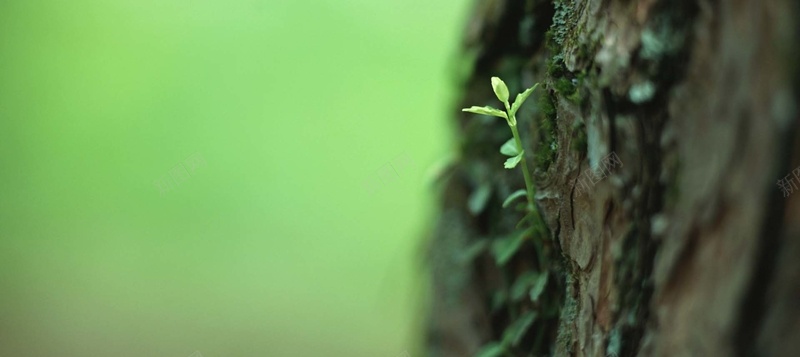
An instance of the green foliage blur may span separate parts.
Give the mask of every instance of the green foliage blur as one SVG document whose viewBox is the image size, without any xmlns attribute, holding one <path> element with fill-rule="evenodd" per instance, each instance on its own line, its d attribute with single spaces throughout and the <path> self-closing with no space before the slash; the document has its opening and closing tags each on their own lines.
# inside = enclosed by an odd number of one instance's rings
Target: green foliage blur
<svg viewBox="0 0 800 357">
<path fill-rule="evenodd" d="M 423 177 L 427 167 L 452 150 L 447 118 L 454 87 L 447 74 L 469 2 L 463 1 L 382 0 L 244 1 L 173 0 L 73 1 L 0 0 L 0 356 L 157 356 L 161 357 L 300 356 L 396 356 L 407 350 L 414 357 L 422 332 L 424 276 L 419 270 L 422 236 L 431 219 L 433 197 Z"/>
</svg>

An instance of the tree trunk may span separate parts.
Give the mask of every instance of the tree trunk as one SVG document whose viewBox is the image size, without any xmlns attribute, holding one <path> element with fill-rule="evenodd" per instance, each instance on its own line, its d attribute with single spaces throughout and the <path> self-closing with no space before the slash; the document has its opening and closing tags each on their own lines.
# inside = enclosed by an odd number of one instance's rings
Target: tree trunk
<svg viewBox="0 0 800 357">
<path fill-rule="evenodd" d="M 800 194 L 782 189 L 776 182 L 786 179 L 800 186 L 800 133 L 797 108 L 800 79 L 798 8 L 794 0 L 553 0 L 511 1 L 479 0 L 468 24 L 462 60 L 453 66 L 465 69 L 458 80 L 465 92 L 453 111 L 473 105 L 499 105 L 491 89 L 490 76 L 499 76 L 509 84 L 512 94 L 539 82 L 543 84 L 517 115 L 526 152 L 535 154 L 533 171 L 539 205 L 550 236 L 532 236 L 514 228 L 524 213 L 500 206 L 507 195 L 525 186 L 519 169 L 505 170 L 499 148 L 510 136 L 505 122 L 462 112 L 457 118 L 460 156 L 440 177 L 441 199 L 440 216 L 428 249 L 433 283 L 427 345 L 430 356 L 634 356 L 800 356 Z"/>
</svg>

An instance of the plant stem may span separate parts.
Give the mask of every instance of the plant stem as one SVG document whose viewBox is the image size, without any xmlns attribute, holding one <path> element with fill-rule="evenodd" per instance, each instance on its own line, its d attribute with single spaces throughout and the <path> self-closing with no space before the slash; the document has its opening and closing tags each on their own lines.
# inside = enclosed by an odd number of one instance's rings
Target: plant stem
<svg viewBox="0 0 800 357">
<path fill-rule="evenodd" d="M 536 219 L 540 219 L 537 208 L 536 209 L 534 194 L 535 196 L 535 190 L 531 176 L 528 167 L 527 163 L 526 156 L 523 150 L 523 146 L 520 137 L 516 124 L 516 120 L 512 114 L 512 118 L 513 118 L 509 124 L 510 127 L 517 146 L 523 153 L 521 160 L 522 168 L 526 186 L 527 196 L 529 205 L 529 209 L 534 213 Z M 515 125 L 511 125 L 512 122 Z"/>
<path fill-rule="evenodd" d="M 528 160 L 525 159 L 525 155 L 523 152 L 522 156 L 522 160 L 520 162 L 522 165 L 522 173 L 525 177 L 525 188 L 527 188 L 529 209 L 536 211 L 536 207 L 533 195 L 536 193 L 536 189 L 533 186 L 533 180 L 531 179 L 531 175 L 528 171 Z M 514 140 L 517 144 L 517 147 L 522 151 L 522 141 L 519 136 L 519 132 L 516 125 L 509 125 L 511 128 L 511 133 L 514 134 Z"/>
</svg>

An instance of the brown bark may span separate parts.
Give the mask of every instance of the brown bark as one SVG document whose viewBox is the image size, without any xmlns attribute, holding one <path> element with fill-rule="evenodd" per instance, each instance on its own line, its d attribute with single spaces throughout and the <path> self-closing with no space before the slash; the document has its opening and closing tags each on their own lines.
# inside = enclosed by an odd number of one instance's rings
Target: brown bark
<svg viewBox="0 0 800 357">
<path fill-rule="evenodd" d="M 467 114 L 457 117 L 462 156 L 442 179 L 441 215 L 431 240 L 432 294 L 428 342 L 431 356 L 471 356 L 492 341 L 498 342 L 527 313 L 537 313 L 534 322 L 522 330 L 521 339 L 504 343 L 506 354 L 516 356 L 795 356 L 800 355 L 800 193 L 786 197 L 776 182 L 800 166 L 798 108 L 800 24 L 797 3 L 787 0 L 689 1 L 641 0 L 524 1 L 479 1 L 467 27 L 464 54 L 473 71 L 461 82 L 466 92 L 457 107 L 495 104 L 488 79 L 495 75 L 504 78 L 514 92 L 541 81 L 545 89 L 518 116 L 527 152 L 536 154 L 537 199 L 551 236 L 528 238 L 508 263 L 499 262 L 494 251 L 510 235 L 522 214 L 499 206 L 507 194 L 524 187 L 519 171 L 504 170 L 498 148 L 509 136 L 503 121 L 487 121 Z M 511 297 L 527 273 L 551 276 L 541 299 Z M 608 154 L 616 154 L 622 164 L 586 184 L 585 174 L 598 173 Z M 483 206 L 476 191 L 491 192 Z M 547 271 L 536 268 L 547 261 Z"/>
</svg>

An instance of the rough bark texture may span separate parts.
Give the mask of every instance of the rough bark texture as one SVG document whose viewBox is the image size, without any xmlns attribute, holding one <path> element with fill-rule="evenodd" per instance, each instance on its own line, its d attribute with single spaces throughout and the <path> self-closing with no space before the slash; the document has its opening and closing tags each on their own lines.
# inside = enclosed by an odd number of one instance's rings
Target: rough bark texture
<svg viewBox="0 0 800 357">
<path fill-rule="evenodd" d="M 457 116 L 461 156 L 442 177 L 441 217 L 431 240 L 432 299 L 427 348 L 431 356 L 473 356 L 483 348 L 487 355 L 530 356 L 800 356 L 800 192 L 786 197 L 776 182 L 800 166 L 798 111 L 800 25 L 796 1 L 784 0 L 558 0 L 508 1 L 478 1 L 465 33 L 463 97 L 453 111 L 472 105 L 497 105 L 488 81 L 493 75 L 506 79 L 513 93 L 540 81 L 543 86 L 518 115 L 526 152 L 534 153 L 538 203 L 551 237 L 529 237 L 514 232 L 522 213 L 500 206 L 506 196 L 524 185 L 519 170 L 504 170 L 498 148 L 510 135 L 505 122 L 466 114 Z M 623 165 L 602 172 L 604 158 L 614 153 Z M 543 274 L 549 277 L 540 296 L 529 295 Z M 485 347 L 495 343 L 504 346 L 491 355 Z M 518 249 L 510 249 L 519 237 L 525 238 Z"/>
</svg>

